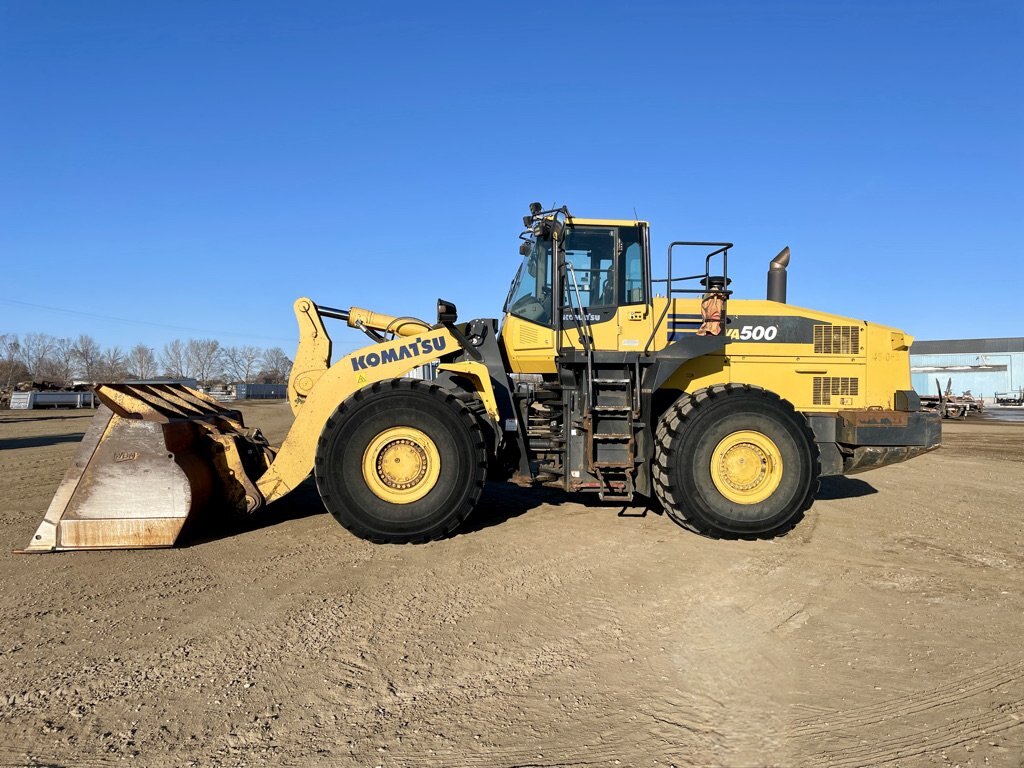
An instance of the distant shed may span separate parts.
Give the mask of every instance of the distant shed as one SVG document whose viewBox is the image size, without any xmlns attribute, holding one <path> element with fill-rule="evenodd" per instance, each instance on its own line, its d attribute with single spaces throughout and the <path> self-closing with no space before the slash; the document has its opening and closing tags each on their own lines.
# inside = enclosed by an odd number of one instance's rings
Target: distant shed
<svg viewBox="0 0 1024 768">
<path fill-rule="evenodd" d="M 287 398 L 287 384 L 281 383 L 271 383 L 267 384 L 259 383 L 237 383 L 232 386 L 234 386 L 236 399 L 240 400 L 265 399 L 282 399 Z"/>
<path fill-rule="evenodd" d="M 937 394 L 936 378 L 944 390 L 950 379 L 953 393 L 958 395 L 967 390 L 977 397 L 983 397 L 987 403 L 993 403 L 996 394 L 1018 391 L 1024 384 L 1024 337 L 915 341 L 910 350 L 912 381 L 915 390 L 920 394 Z"/>
</svg>

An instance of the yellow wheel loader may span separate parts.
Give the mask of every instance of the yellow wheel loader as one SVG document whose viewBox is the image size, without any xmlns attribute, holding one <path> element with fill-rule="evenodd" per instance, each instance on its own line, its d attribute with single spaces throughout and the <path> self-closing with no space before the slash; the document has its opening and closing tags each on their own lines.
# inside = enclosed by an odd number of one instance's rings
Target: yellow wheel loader
<svg viewBox="0 0 1024 768">
<path fill-rule="evenodd" d="M 589 492 L 612 502 L 656 501 L 680 525 L 709 537 L 756 538 L 783 535 L 813 503 L 820 476 L 850 474 L 911 458 L 940 445 L 940 415 L 923 411 L 910 383 L 909 337 L 900 330 L 786 304 L 787 248 L 770 262 L 766 300 L 733 299 L 728 274 L 730 243 L 674 242 L 668 248 L 666 277 L 653 280 L 647 222 L 575 218 L 565 207 L 545 210 L 536 202 L 525 217 L 519 252 L 523 259 L 506 298 L 503 321 L 484 319 L 458 323 L 454 304 L 439 300 L 436 322 L 318 305 L 306 297 L 295 302 L 300 340 L 287 391 L 295 421 L 281 447 L 271 448 L 257 430 L 246 430 L 239 413 L 185 386 L 98 385 L 102 407 L 26 551 L 171 546 L 204 511 L 250 515 L 293 490 L 313 474 L 324 505 L 345 529 L 374 542 L 420 542 L 447 536 L 472 513 L 487 479 Z M 339 320 L 371 337 L 372 344 L 334 361 L 324 320 Z M 409 371 L 430 364 L 437 373 L 434 380 L 407 379 Z M 681 277 L 672 272 L 682 253 L 695 254 Z"/>
</svg>

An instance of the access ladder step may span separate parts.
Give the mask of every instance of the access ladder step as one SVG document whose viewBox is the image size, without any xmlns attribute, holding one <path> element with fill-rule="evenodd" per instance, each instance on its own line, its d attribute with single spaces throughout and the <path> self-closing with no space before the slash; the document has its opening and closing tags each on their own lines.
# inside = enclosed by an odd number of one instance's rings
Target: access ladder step
<svg viewBox="0 0 1024 768">
<path fill-rule="evenodd" d="M 614 442 L 619 441 L 632 442 L 634 437 L 630 434 L 600 433 L 593 435 L 593 439 L 597 441 Z"/>
<path fill-rule="evenodd" d="M 622 386 L 631 384 L 631 379 L 627 378 L 593 378 L 592 380 L 594 384 L 609 385 Z"/>
<path fill-rule="evenodd" d="M 624 502 L 629 502 L 633 501 L 633 494 L 626 494 L 622 495 L 603 492 L 599 492 L 599 498 L 601 501 Z"/>
</svg>

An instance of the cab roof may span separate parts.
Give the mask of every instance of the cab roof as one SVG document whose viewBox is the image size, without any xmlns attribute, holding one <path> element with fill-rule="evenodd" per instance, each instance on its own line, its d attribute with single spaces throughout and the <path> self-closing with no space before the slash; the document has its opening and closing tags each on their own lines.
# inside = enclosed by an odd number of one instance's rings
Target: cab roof
<svg viewBox="0 0 1024 768">
<path fill-rule="evenodd" d="M 649 223 L 645 221 L 632 219 L 628 220 L 612 219 L 582 218 L 573 216 L 566 219 L 570 225 L 585 225 L 608 226 L 639 226 L 649 227 Z"/>
</svg>

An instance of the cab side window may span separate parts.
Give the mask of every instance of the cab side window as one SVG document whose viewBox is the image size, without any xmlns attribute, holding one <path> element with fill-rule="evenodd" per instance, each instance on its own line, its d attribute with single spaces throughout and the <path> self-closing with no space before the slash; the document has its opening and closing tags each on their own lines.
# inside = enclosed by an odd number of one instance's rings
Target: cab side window
<svg viewBox="0 0 1024 768">
<path fill-rule="evenodd" d="M 620 297 L 620 304 L 640 304 L 646 301 L 645 291 L 643 250 L 639 242 L 624 243 L 625 247 L 621 259 L 622 291 Z"/>
</svg>

